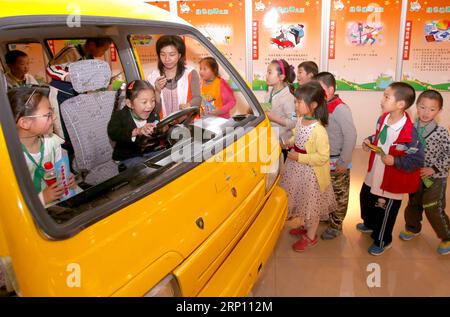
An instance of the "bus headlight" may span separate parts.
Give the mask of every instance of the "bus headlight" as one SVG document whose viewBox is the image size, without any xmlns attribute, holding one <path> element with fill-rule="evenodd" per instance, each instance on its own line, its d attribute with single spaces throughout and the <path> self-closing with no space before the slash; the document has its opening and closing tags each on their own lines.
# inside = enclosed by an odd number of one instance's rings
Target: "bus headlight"
<svg viewBox="0 0 450 317">
<path fill-rule="evenodd" d="M 14 270 L 13 270 L 11 258 L 9 256 L 7 257 L 0 257 L 0 287 L 2 283 L 5 283 L 6 289 L 8 293 L 11 293 L 15 291 L 15 292 L 19 297 L 20 295 L 20 291 L 15 274 Z"/>
<path fill-rule="evenodd" d="M 175 277 L 171 274 L 170 274 L 163 279 L 147 293 L 143 296 L 146 297 L 176 297 L 181 296 L 179 285 Z"/>
<path fill-rule="evenodd" d="M 273 186 L 276 181 L 281 170 L 281 167 L 284 161 L 283 154 L 281 153 L 278 158 L 279 159 L 274 159 L 268 167 L 266 172 L 266 176 L 265 193 L 269 192 L 270 190 Z"/>
</svg>

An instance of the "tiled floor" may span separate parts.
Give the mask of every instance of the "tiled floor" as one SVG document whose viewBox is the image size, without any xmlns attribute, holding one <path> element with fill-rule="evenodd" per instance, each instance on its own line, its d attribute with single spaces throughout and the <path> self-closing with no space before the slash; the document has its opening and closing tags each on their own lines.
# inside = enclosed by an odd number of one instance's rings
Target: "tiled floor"
<svg viewBox="0 0 450 317">
<path fill-rule="evenodd" d="M 369 236 L 356 231 L 355 226 L 360 221 L 359 206 L 359 192 L 364 178 L 368 160 L 368 154 L 357 148 L 354 152 L 349 206 L 348 213 L 344 223 L 343 235 L 331 241 L 320 240 L 317 246 L 303 253 L 294 252 L 290 246 L 297 240 L 288 234 L 289 229 L 297 225 L 297 219 L 287 222 L 272 255 L 263 270 L 259 280 L 253 290 L 253 296 L 450 296 L 450 255 L 440 256 L 436 251 L 439 241 L 425 217 L 421 235 L 408 242 L 401 241 L 398 236 L 404 225 L 403 213 L 406 202 L 406 197 L 401 207 L 394 230 L 393 248 L 377 258 L 366 251 L 372 241 Z M 450 189 L 447 187 L 447 206 L 450 206 Z M 378 277 L 371 267 L 378 265 L 380 270 Z M 327 227 L 321 223 L 319 230 L 319 234 Z"/>
</svg>

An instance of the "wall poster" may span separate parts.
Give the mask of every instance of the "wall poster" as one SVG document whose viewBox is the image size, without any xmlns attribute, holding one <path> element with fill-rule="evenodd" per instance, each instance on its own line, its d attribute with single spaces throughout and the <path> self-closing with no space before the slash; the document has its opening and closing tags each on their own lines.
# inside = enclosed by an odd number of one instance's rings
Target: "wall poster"
<svg viewBox="0 0 450 317">
<path fill-rule="evenodd" d="M 407 15 L 405 26 L 405 36 L 403 48 L 403 62 L 402 81 L 408 82 L 417 90 L 434 89 L 444 91 L 450 91 L 450 2 L 447 0 L 408 0 Z"/>
<path fill-rule="evenodd" d="M 245 77 L 246 66 L 245 57 L 246 49 L 245 40 L 245 0 L 222 0 L 218 1 L 210 0 L 198 1 L 178 1 L 178 16 L 195 26 L 198 30 L 210 40 L 233 65 L 240 73 L 242 77 Z M 187 56 L 188 62 L 198 63 L 201 58 L 211 55 L 198 42 L 193 41 L 190 43 L 186 42 L 188 49 Z"/>
<path fill-rule="evenodd" d="M 160 8 L 170 12 L 170 1 L 147 1 L 145 2 L 151 5 L 156 6 Z"/>
<path fill-rule="evenodd" d="M 314 61 L 320 66 L 322 2 L 321 0 L 259 0 L 253 2 L 252 41 L 253 79 L 253 90 L 267 90 L 267 85 L 265 80 L 265 76 L 268 64 L 275 59 L 284 59 L 297 69 L 298 64 L 304 61 L 309 60 Z"/>
<path fill-rule="evenodd" d="M 402 5 L 401 0 L 332 0 L 331 7 L 328 52 L 329 64 L 327 69 L 337 77 L 337 90 L 384 90 L 395 78 L 401 15 Z"/>
</svg>

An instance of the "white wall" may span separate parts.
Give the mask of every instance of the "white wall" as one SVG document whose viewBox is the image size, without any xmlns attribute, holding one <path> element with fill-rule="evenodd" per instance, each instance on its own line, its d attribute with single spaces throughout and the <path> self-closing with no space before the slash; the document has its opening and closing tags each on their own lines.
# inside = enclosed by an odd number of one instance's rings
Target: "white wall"
<svg viewBox="0 0 450 317">
<path fill-rule="evenodd" d="M 374 133 L 375 129 L 376 121 L 381 113 L 380 103 L 382 92 L 346 91 L 337 91 L 342 100 L 348 104 L 352 111 L 353 118 L 358 134 L 357 147 L 360 147 L 363 139 L 368 136 Z M 439 123 L 450 130 L 450 92 L 441 92 L 444 99 L 444 106 L 442 111 L 438 118 Z M 265 92 L 258 91 L 254 93 L 261 102 L 263 100 Z M 416 114 L 416 109 L 414 104 L 408 112 L 414 119 Z M 416 92 L 417 97 L 421 92 Z"/>
</svg>

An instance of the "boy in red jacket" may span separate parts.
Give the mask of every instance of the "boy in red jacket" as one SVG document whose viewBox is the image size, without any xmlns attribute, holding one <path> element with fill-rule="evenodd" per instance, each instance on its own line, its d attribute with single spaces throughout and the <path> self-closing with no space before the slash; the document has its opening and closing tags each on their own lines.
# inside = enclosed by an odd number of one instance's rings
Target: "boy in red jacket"
<svg viewBox="0 0 450 317">
<path fill-rule="evenodd" d="M 420 169 L 423 165 L 424 159 L 424 153 L 415 128 L 406 110 L 415 102 L 415 91 L 410 85 L 400 82 L 393 82 L 384 92 L 381 102 L 383 115 L 379 118 L 375 134 L 364 140 L 363 149 L 367 151 L 372 150 L 369 161 L 368 171 L 360 193 L 361 218 L 365 222 L 357 224 L 357 230 L 366 233 L 371 232 L 374 243 L 367 249 L 371 255 L 380 255 L 392 246 L 392 232 L 401 203 L 404 194 L 417 192 L 420 181 Z"/>
</svg>

